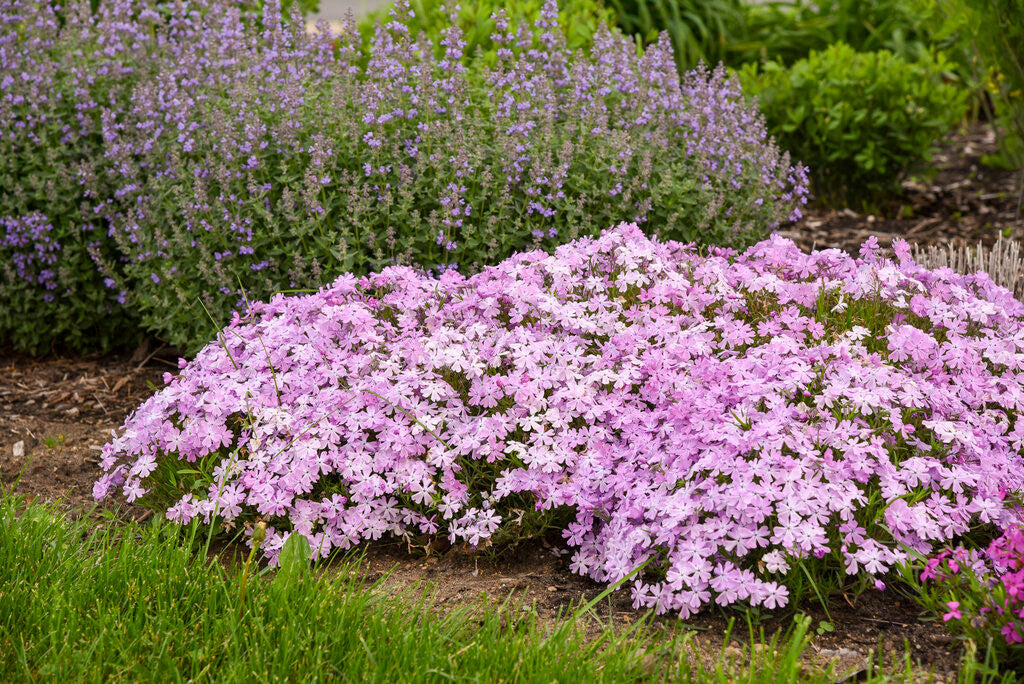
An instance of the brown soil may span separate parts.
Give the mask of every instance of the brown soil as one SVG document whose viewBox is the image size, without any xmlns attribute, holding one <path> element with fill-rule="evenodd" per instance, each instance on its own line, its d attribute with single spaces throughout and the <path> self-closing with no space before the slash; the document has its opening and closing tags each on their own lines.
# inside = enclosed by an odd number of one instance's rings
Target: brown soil
<svg viewBox="0 0 1024 684">
<path fill-rule="evenodd" d="M 58 502 L 69 511 L 92 506 L 92 486 L 99 472 L 99 450 L 132 410 L 162 384 L 161 373 L 177 366 L 158 349 L 154 355 L 144 347 L 134 356 L 32 359 L 23 357 L 0 357 L 0 483 L 6 486 L 17 480 L 17 491 Z"/>
<path fill-rule="evenodd" d="M 1003 231 L 1018 240 L 1024 238 L 1024 225 L 1017 216 L 1021 172 L 992 169 L 982 165 L 982 157 L 996 153 L 998 149 L 993 131 L 988 126 L 976 125 L 951 137 L 947 145 L 934 156 L 930 169 L 932 177 L 914 177 L 902 183 L 906 194 L 901 203 L 890 209 L 886 217 L 860 213 L 849 209 L 829 210 L 811 206 L 806 210 L 804 220 L 779 233 L 792 239 L 804 249 L 840 248 L 855 255 L 868 236 L 875 235 L 883 247 L 888 247 L 894 238 L 899 237 L 924 245 L 963 241 L 974 244 L 980 241 L 989 247 Z"/>
<path fill-rule="evenodd" d="M 55 502 L 76 515 L 92 508 L 91 486 L 99 473 L 99 449 L 133 409 L 162 384 L 162 373 L 177 369 L 177 356 L 172 350 L 146 345 L 131 356 L 26 358 L 0 355 L 0 484 L 27 495 Z M 1015 227 L 1017 175 L 983 168 L 980 157 L 995 151 L 994 138 L 980 126 L 957 136 L 935 160 L 936 173 L 932 181 L 907 181 L 906 218 L 879 218 L 848 211 L 811 210 L 801 223 L 783 233 L 804 247 L 837 247 L 853 252 L 872 233 L 886 246 L 897 236 L 929 244 L 956 239 L 992 243 L 999 231 Z M 382 578 L 388 587 L 429 590 L 442 609 L 480 600 L 501 601 L 512 595 L 543 618 L 552 619 L 582 600 L 594 598 L 604 587 L 569 572 L 567 553 L 556 538 L 524 544 L 498 557 L 458 547 L 430 555 L 411 551 L 397 542 L 380 542 L 367 547 L 364 567 L 369 579 Z M 894 590 L 831 601 L 830 608 L 835 631 L 815 637 L 808 656 L 811 665 L 837 661 L 837 671 L 857 677 L 870 653 L 881 654 L 882 662 L 901 657 L 908 646 L 923 676 L 930 672 L 939 680 L 953 680 L 963 648 L 936 622 L 923 620 L 917 607 Z M 696 631 L 694 657 L 712 661 L 722 655 L 723 638 L 732 612 L 710 609 L 685 624 Z M 619 590 L 595 609 L 593 628 L 610 619 L 624 628 L 642 617 L 631 605 L 627 590 Z M 121 504 L 117 515 L 138 520 L 149 512 Z M 767 633 L 789 624 L 785 616 L 769 618 L 763 625 Z M 658 618 L 655 629 L 672 629 L 679 625 L 676 618 Z M 803 606 L 817 624 L 826 618 L 818 606 Z M 735 638 L 746 641 L 747 628 L 740 617 Z M 724 657 L 740 657 L 735 644 L 727 644 Z"/>
</svg>

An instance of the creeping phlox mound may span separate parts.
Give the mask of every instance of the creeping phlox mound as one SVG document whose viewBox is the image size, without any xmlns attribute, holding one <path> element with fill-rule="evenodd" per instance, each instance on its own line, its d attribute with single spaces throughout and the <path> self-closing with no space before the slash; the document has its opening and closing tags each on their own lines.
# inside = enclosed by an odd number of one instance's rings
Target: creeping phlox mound
<svg viewBox="0 0 1024 684">
<path fill-rule="evenodd" d="M 909 556 L 963 533 L 974 520 L 1007 525 L 1020 520 L 1017 495 L 1022 485 L 1024 307 L 985 275 L 959 276 L 948 270 L 929 271 L 911 262 L 906 243 L 896 243 L 896 261 L 879 258 L 871 240 L 857 260 L 833 249 L 807 255 L 777 236 L 738 255 L 721 249 L 702 257 L 692 246 L 648 240 L 635 225 L 625 225 L 548 253 L 523 253 L 468 279 L 451 271 L 434 280 L 400 266 L 360 279 L 348 275 L 309 297 L 278 296 L 238 318 L 127 420 L 121 432 L 104 449 L 97 499 L 120 487 L 130 501 L 166 485 L 162 475 L 186 460 L 210 476 L 198 492 L 182 495 L 166 512 L 174 521 L 266 519 L 272 526 L 263 549 L 272 562 L 289 534 L 302 533 L 320 556 L 384 535 L 447 534 L 453 543 L 482 544 L 540 514 L 562 522 L 576 573 L 613 583 L 649 560 L 633 591 L 636 604 L 689 615 L 711 601 L 780 607 L 788 601 L 787 579 L 800 573 L 799 562 L 831 559 L 849 574 L 879 575 Z"/>
</svg>

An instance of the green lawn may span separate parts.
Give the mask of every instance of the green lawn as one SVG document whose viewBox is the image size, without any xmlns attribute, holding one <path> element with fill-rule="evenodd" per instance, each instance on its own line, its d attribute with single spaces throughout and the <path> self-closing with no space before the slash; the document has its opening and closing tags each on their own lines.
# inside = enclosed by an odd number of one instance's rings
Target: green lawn
<svg viewBox="0 0 1024 684">
<path fill-rule="evenodd" d="M 806 619 L 798 618 L 788 636 L 757 652 L 753 665 L 746 654 L 731 666 L 692 657 L 688 633 L 681 629 L 669 634 L 652 631 L 644 620 L 626 634 L 608 627 L 598 635 L 584 633 L 584 614 L 597 600 L 561 620 L 547 623 L 511 600 L 498 607 L 481 603 L 442 613 L 424 595 L 395 593 L 361 580 L 356 561 L 336 562 L 323 572 L 308 572 L 302 563 L 278 572 L 254 569 L 245 579 L 245 563 L 222 564 L 206 553 L 205 540 L 166 523 L 126 524 L 112 520 L 70 519 L 51 506 L 4 494 L 0 500 L 0 681 L 314 681 L 318 680 L 515 682 L 750 681 L 833 680 L 833 673 L 801 668 L 800 655 L 808 643 Z M 970 678 L 973 661 L 964 670 L 965 681 L 981 681 Z"/>
</svg>

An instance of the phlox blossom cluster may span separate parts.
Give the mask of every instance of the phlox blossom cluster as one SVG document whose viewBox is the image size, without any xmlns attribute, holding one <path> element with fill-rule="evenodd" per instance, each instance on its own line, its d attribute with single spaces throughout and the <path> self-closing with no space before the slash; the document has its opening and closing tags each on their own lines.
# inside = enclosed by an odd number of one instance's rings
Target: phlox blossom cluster
<svg viewBox="0 0 1024 684">
<path fill-rule="evenodd" d="M 546 252 L 521 253 L 468 278 L 452 271 L 435 278 L 398 266 L 362 278 L 346 275 L 310 296 L 277 296 L 240 316 L 137 410 L 103 451 L 96 499 L 118 488 L 132 501 L 154 489 L 153 473 L 168 459 L 212 464 L 208 490 L 184 495 L 166 511 L 171 520 L 267 520 L 271 527 L 263 550 L 272 562 L 289 534 L 304 534 L 320 556 L 386 535 L 447 534 L 451 541 L 481 544 L 522 518 L 522 502 L 563 521 L 574 572 L 611 584 L 646 562 L 632 589 L 636 605 L 689 615 L 711 602 L 782 607 L 789 599 L 786 583 L 802 562 L 829 557 L 849 574 L 881 575 L 893 565 L 964 533 L 975 520 L 1006 526 L 1021 519 L 1014 494 L 1021 490 L 1024 389 L 1024 306 L 983 274 L 967 276 L 917 266 L 900 240 L 890 261 L 869 240 L 858 259 L 834 249 L 806 254 L 778 235 L 740 253 L 648 239 L 635 224 L 626 224 Z"/>
<path fill-rule="evenodd" d="M 1016 660 L 1021 660 L 1020 650 L 1024 644 L 1024 529 L 1016 526 L 1008 529 L 984 549 L 968 549 L 961 546 L 944 550 L 929 559 L 919 575 L 931 594 L 946 591 L 948 600 L 940 600 L 943 621 L 962 628 L 966 632 L 978 631 L 1004 641 L 1007 646 L 1016 648 Z"/>
</svg>

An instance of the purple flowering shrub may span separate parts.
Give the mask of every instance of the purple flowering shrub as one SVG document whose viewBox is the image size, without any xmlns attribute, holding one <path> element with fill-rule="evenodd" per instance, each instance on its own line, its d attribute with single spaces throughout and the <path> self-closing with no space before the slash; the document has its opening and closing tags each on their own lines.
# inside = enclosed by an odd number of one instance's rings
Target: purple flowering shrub
<svg viewBox="0 0 1024 684">
<path fill-rule="evenodd" d="M 920 602 L 941 618 L 950 630 L 972 639 L 983 646 L 988 643 L 994 646 L 999 666 L 1024 672 L 1024 530 L 1015 525 L 1007 529 L 984 549 L 948 548 L 928 559 L 919 576 Z"/>
<path fill-rule="evenodd" d="M 355 28 L 307 35 L 301 22 L 283 20 L 269 2 L 261 26 L 246 25 L 227 1 L 215 0 L 201 13 L 179 10 L 173 21 L 154 26 L 166 54 L 160 73 L 133 89 L 131 110 L 104 122 L 105 155 L 118 171 L 117 201 L 103 208 L 125 263 L 123 282 L 148 329 L 181 346 L 195 349 L 210 338 L 211 324 L 197 300 L 222 324 L 248 295 L 262 300 L 283 289 L 316 288 L 344 272 L 367 273 L 395 264 L 470 273 L 522 249 L 549 248 L 624 220 L 640 222 L 650 234 L 710 244 L 747 244 L 796 215 L 807 194 L 805 172 L 770 142 L 757 109 L 745 102 L 736 80 L 722 71 L 698 70 L 679 80 L 668 42 L 658 43 L 639 56 L 632 40 L 600 28 L 589 54 L 568 50 L 555 3 L 549 1 L 532 29 L 495 16 L 496 64 L 464 63 L 461 30 L 453 23 L 436 46 L 412 38 L 403 7 L 375 29 L 367 56 Z"/>
<path fill-rule="evenodd" d="M 436 534 L 477 546 L 547 524 L 562 526 L 576 572 L 610 584 L 648 562 L 632 590 L 637 605 L 688 615 L 710 603 L 785 606 L 806 562 L 869 581 L 910 558 L 963 534 L 976 521 L 1007 526 L 1022 520 L 1017 496 L 1023 482 L 1024 306 L 983 274 L 966 276 L 916 265 L 905 242 L 895 243 L 896 260 L 881 259 L 872 240 L 857 260 L 834 249 L 807 254 L 777 235 L 740 253 L 715 247 L 704 257 L 692 245 L 651 240 L 634 224 L 556 248 L 519 254 L 468 278 L 450 269 L 435 279 L 401 265 L 359 278 L 348 274 L 307 297 L 278 295 L 235 318 L 225 330 L 129 417 L 103 452 L 96 499 L 120 491 L 127 499 L 164 507 L 168 518 L 236 526 L 259 518 L 271 525 L 263 551 L 272 563 L 289 534 L 303 534 L 319 557 L 387 534 L 410 539 Z"/>
<path fill-rule="evenodd" d="M 439 272 L 452 267 L 469 273 L 523 248 L 548 248 L 623 220 L 641 222 L 650 234 L 714 244 L 746 244 L 798 213 L 807 193 L 805 172 L 768 139 L 762 119 L 727 73 L 702 69 L 678 79 L 667 41 L 638 54 L 631 40 L 601 28 L 588 54 L 568 50 L 554 1 L 545 4 L 533 27 L 517 26 L 500 14 L 493 17 L 495 50 L 489 63 L 463 59 L 465 43 L 454 15 L 438 46 L 412 37 L 404 7 L 373 31 L 368 55 L 355 28 L 308 34 L 298 13 L 283 19 L 279 3 L 264 2 L 262 18 L 254 18 L 251 3 L 138 0 L 103 1 L 94 15 L 87 1 L 0 0 L 0 218 L 4 223 L 0 295 L 13 303 L 0 312 L 0 338 L 32 351 L 59 341 L 76 347 L 121 337 L 124 319 L 136 316 L 146 330 L 186 349 L 202 346 L 212 325 L 202 307 L 223 323 L 242 302 L 243 291 L 260 300 L 284 289 L 317 288 L 343 272 L 367 273 L 399 262 Z"/>
<path fill-rule="evenodd" d="M 90 253 L 110 259 L 113 255 L 105 228 L 94 210 L 114 189 L 106 178 L 100 122 L 104 109 L 124 105 L 149 51 L 149 41 L 142 31 L 144 15 L 136 2 L 106 3 L 94 17 L 86 3 L 57 8 L 31 0 L 0 0 L 0 303 L 0 340 L 22 351 L 44 351 L 54 344 L 76 348 L 106 348 L 134 337 L 130 317 L 107 287 Z M 124 21 L 135 14 L 139 21 Z"/>
</svg>

